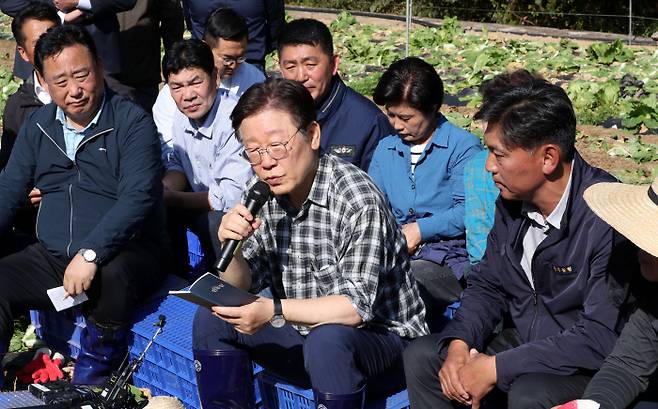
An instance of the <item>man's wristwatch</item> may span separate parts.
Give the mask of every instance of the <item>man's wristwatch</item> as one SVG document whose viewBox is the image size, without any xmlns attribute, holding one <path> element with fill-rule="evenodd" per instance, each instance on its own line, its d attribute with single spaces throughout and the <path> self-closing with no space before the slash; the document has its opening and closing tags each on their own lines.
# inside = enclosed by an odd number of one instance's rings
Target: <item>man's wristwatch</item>
<svg viewBox="0 0 658 409">
<path fill-rule="evenodd" d="M 78 252 L 83 258 L 86 261 L 91 263 L 95 263 L 97 261 L 97 257 L 96 252 L 92 249 L 80 249 Z"/>
<path fill-rule="evenodd" d="M 279 328 L 283 327 L 286 323 L 286 321 L 283 314 L 281 300 L 277 298 L 273 298 L 274 306 L 274 314 L 270 322 L 271 326 L 275 328 Z"/>
</svg>

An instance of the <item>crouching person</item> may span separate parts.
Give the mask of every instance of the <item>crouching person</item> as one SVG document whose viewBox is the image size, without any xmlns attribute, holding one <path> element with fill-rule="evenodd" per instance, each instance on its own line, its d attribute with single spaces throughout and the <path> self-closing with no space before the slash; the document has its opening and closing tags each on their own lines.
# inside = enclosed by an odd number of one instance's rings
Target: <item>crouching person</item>
<svg viewBox="0 0 658 409">
<path fill-rule="evenodd" d="M 74 383 L 101 385 L 125 356 L 129 321 L 133 308 L 163 279 L 163 217 L 160 150 L 155 125 L 148 115 L 133 103 L 112 93 L 104 84 L 102 67 L 93 40 L 85 30 L 76 26 L 67 25 L 50 29 L 37 41 L 35 65 L 53 101 L 28 116 L 21 130 L 6 168 L 0 175 L 0 234 L 6 233 L 17 210 L 24 206 L 29 191 L 34 187 L 40 190 L 42 198 L 37 219 L 37 243 L 0 260 L 0 344 L 3 354 L 12 335 L 13 314 L 30 309 L 53 309 L 46 290 L 62 286 L 70 297 L 86 292 L 89 300 L 83 304 L 83 312 L 88 319 L 81 335 L 81 350 L 75 368 Z"/>
<path fill-rule="evenodd" d="M 250 407 L 250 390 L 251 359 L 292 382 L 313 387 L 317 404 L 330 408 L 360 408 L 364 399 L 364 388 L 367 380 L 377 376 L 378 384 L 403 382 L 400 364 L 403 350 L 409 341 L 428 332 L 424 323 L 424 307 L 409 272 L 409 260 L 402 234 L 382 195 L 366 174 L 355 166 L 319 151 L 321 129 L 316 121 L 312 97 L 300 83 L 279 78 L 250 88 L 241 98 L 232 115 L 233 126 L 245 147 L 243 155 L 251 164 L 258 178 L 268 183 L 273 193 L 257 218 L 242 205 L 235 206 L 223 217 L 219 230 L 220 241 L 245 240 L 222 277 L 236 286 L 256 292 L 270 286 L 273 299 L 263 297 L 243 307 L 215 307 L 211 310 L 199 309 L 194 324 L 194 353 L 201 366 L 198 377 L 203 408 Z"/>
</svg>

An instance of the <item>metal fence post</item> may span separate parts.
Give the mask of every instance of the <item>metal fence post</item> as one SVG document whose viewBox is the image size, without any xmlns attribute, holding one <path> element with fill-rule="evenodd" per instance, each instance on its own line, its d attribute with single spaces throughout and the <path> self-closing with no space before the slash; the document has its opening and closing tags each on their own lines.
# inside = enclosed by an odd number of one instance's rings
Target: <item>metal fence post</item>
<svg viewBox="0 0 658 409">
<path fill-rule="evenodd" d="M 412 17 L 412 0 L 407 0 L 406 3 L 406 36 L 405 53 L 405 57 L 409 57 L 410 47 L 410 36 Z"/>
<path fill-rule="evenodd" d="M 628 15 L 629 23 L 629 33 L 628 44 L 631 45 L 633 36 L 632 23 L 632 0 L 629 0 L 629 17 Z"/>
</svg>

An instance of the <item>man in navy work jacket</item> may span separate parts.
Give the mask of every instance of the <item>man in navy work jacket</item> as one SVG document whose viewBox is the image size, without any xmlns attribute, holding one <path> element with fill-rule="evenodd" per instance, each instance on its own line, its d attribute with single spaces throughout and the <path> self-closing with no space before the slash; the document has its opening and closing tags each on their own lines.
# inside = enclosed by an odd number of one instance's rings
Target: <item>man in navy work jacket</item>
<svg viewBox="0 0 658 409">
<path fill-rule="evenodd" d="M 0 260 L 0 354 L 5 352 L 11 335 L 14 314 L 30 309 L 52 309 L 53 305 L 45 292 L 49 289 L 62 286 L 70 297 L 86 292 L 89 299 L 81 305 L 88 322 L 81 335 L 81 350 L 75 367 L 74 382 L 80 384 L 101 384 L 125 355 L 131 313 L 137 304 L 147 296 L 163 278 L 163 242 L 162 167 L 159 144 L 155 126 L 150 116 L 135 104 L 113 93 L 104 86 L 101 63 L 90 35 L 81 27 L 66 25 L 50 29 L 36 43 L 35 66 L 44 80 L 53 102 L 30 114 L 21 130 L 6 168 L 0 175 L 0 234 L 5 235 L 14 215 L 25 203 L 29 190 L 36 186 L 42 194 L 36 229 L 39 242 Z"/>
<path fill-rule="evenodd" d="M 319 21 L 311 19 L 299 19 L 291 22 L 286 25 L 279 39 L 278 52 L 281 73 L 284 78 L 301 82 L 311 94 L 315 102 L 317 113 L 317 120 L 322 129 L 321 149 L 354 164 L 366 171 L 379 140 L 387 136 L 396 134 L 383 112 L 372 102 L 344 84 L 338 73 L 340 57 L 334 53 L 332 36 L 326 25 Z"/>
<path fill-rule="evenodd" d="M 455 319 L 440 333 L 419 339 L 405 351 L 405 370 L 411 404 L 413 408 L 450 408 L 465 404 L 479 409 L 481 399 L 495 387 L 506 393 L 510 409 L 550 408 L 556 404 L 580 397 L 592 375 L 612 349 L 625 316 L 608 298 L 606 277 L 612 270 L 613 250 L 620 237 L 589 209 L 582 196 L 587 186 L 604 181 L 615 181 L 610 175 L 587 164 L 574 148 L 576 120 L 570 100 L 562 89 L 538 77 L 518 84 L 502 88 L 485 99 L 476 117 L 487 122 L 484 140 L 490 151 L 486 166 L 501 193 L 496 203 L 495 220 L 483 260 L 474 268 Z M 494 329 L 506 313 L 510 315 L 512 326 L 504 329 L 494 337 Z"/>
</svg>

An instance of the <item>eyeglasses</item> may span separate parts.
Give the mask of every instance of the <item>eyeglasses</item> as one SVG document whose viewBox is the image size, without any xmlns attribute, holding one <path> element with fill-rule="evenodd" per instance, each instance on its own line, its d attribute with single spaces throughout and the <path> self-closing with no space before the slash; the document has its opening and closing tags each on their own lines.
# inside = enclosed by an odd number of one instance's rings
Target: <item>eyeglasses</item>
<svg viewBox="0 0 658 409">
<path fill-rule="evenodd" d="M 241 151 L 241 155 L 252 165 L 257 165 L 261 163 L 262 159 L 262 153 L 265 152 L 274 160 L 280 160 L 286 158 L 288 155 L 288 151 L 287 146 L 302 128 L 298 128 L 290 137 L 286 142 L 274 142 L 270 144 L 265 148 L 258 148 Z"/>
<path fill-rule="evenodd" d="M 244 56 L 240 57 L 224 56 L 219 56 L 219 59 L 222 61 L 223 65 L 228 66 L 234 64 L 241 64 L 245 62 L 246 61 L 246 57 Z"/>
</svg>

